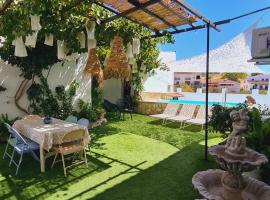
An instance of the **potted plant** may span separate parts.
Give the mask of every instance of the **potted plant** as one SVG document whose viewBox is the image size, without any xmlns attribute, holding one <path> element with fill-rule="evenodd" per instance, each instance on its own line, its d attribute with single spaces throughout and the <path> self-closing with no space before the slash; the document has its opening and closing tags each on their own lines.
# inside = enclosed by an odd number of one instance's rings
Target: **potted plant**
<svg viewBox="0 0 270 200">
<path fill-rule="evenodd" d="M 104 108 L 100 107 L 99 106 L 96 110 L 97 116 L 97 120 L 103 120 L 105 117 L 106 112 Z"/>
</svg>

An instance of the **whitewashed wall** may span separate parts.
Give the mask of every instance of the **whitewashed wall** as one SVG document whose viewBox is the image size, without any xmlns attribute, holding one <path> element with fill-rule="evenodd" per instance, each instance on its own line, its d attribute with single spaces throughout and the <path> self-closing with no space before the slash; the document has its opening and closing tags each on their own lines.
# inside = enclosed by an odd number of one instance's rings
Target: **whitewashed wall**
<svg viewBox="0 0 270 200">
<path fill-rule="evenodd" d="M 74 104 L 76 104 L 76 101 L 80 98 L 86 101 L 91 101 L 91 76 L 83 74 L 83 70 L 85 66 L 86 60 L 86 54 L 82 55 L 77 64 L 75 61 L 65 62 L 63 66 L 59 63 L 52 67 L 50 74 L 48 78 L 48 82 L 51 89 L 53 89 L 59 85 L 64 85 L 67 89 L 73 80 L 76 80 L 80 85 L 77 92 L 76 96 L 74 100 Z M 22 116 L 25 114 L 16 108 L 14 98 L 16 92 L 20 84 L 23 79 L 19 76 L 21 71 L 16 67 L 12 67 L 6 64 L 0 60 L 0 85 L 1 85 L 7 88 L 7 90 L 3 92 L 0 92 L 0 113 L 8 113 L 10 117 Z M 27 109 L 29 103 L 25 94 L 20 101 L 20 105 Z M 44 74 L 47 74 L 45 70 Z"/>
<path fill-rule="evenodd" d="M 117 100 L 122 97 L 122 85 L 121 80 L 113 79 L 109 79 L 104 82 L 104 99 L 105 99 L 113 103 L 116 103 Z"/>
</svg>

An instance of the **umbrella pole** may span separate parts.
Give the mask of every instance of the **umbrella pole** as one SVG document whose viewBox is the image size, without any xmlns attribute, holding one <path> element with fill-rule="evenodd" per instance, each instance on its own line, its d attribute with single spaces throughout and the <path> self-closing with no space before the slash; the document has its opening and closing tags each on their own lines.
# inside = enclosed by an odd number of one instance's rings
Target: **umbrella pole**
<svg viewBox="0 0 270 200">
<path fill-rule="evenodd" d="M 206 95 L 205 118 L 205 160 L 208 161 L 208 113 L 209 91 L 209 61 L 210 43 L 210 25 L 208 22 L 207 27 L 207 46 L 206 63 Z"/>
</svg>

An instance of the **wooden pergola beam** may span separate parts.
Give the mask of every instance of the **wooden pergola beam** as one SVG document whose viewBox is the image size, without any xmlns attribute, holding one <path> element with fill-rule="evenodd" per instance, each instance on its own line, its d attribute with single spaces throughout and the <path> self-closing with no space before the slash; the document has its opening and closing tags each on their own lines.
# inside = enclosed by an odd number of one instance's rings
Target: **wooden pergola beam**
<svg viewBox="0 0 270 200">
<path fill-rule="evenodd" d="M 157 3 L 161 1 L 162 0 L 151 0 L 145 3 L 143 3 L 140 5 L 140 9 L 139 7 L 134 7 L 124 12 L 120 13 L 116 15 L 106 19 L 101 22 L 102 23 L 107 23 L 119 18 L 124 17 L 141 9 L 141 8 L 145 8 L 152 5 Z"/>
<path fill-rule="evenodd" d="M 131 21 L 144 27 L 151 30 L 157 34 L 160 34 L 159 30 L 152 27 L 150 27 L 150 26 L 140 22 L 136 21 L 132 19 L 127 16 L 121 16 Z M 119 13 L 113 9 L 104 5 L 103 4 L 96 1 L 94 1 L 95 4 L 99 6 L 104 8 L 105 9 L 106 9 L 111 12 L 117 15 L 121 14 Z"/>
<path fill-rule="evenodd" d="M 1 8 L 0 9 L 0 15 L 3 15 L 6 9 L 8 9 L 10 6 L 14 1 L 15 0 L 6 0 L 3 4 Z"/>
<path fill-rule="evenodd" d="M 162 1 L 158 3 L 164 8 L 170 10 L 170 12 L 174 13 L 181 21 L 187 21 L 190 26 L 194 27 L 193 24 L 186 19 L 184 18 L 178 13 L 174 10 L 167 6 L 162 2 Z"/>
<path fill-rule="evenodd" d="M 182 1 L 181 2 L 177 0 L 171 0 L 180 6 L 181 7 L 185 9 L 189 12 L 197 17 L 203 21 L 207 24 L 211 25 L 209 26 L 211 27 L 217 31 L 221 32 L 219 31 L 221 31 L 218 26 L 202 15 L 198 12 L 196 11 L 187 4 Z"/>
<path fill-rule="evenodd" d="M 175 25 L 172 24 L 166 20 L 155 13 L 151 11 L 145 7 L 142 7 L 142 4 L 137 0 L 128 0 L 128 1 L 140 10 L 141 10 L 153 17 L 157 18 L 157 19 L 162 21 L 165 24 L 171 28 L 171 27 L 175 30 L 177 31 L 178 30 Z M 149 2 L 151 2 L 150 0 Z"/>
</svg>

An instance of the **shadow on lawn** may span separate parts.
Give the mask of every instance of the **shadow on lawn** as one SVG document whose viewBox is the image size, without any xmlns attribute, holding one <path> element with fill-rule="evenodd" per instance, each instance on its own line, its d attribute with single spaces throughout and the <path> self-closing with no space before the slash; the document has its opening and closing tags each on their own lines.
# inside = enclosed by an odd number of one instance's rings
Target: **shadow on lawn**
<svg viewBox="0 0 270 200">
<path fill-rule="evenodd" d="M 68 176 L 64 177 L 61 163 L 55 166 L 53 170 L 50 169 L 50 165 L 52 162 L 52 158 L 46 159 L 46 171 L 44 174 L 40 173 L 39 164 L 33 161 L 33 160 L 30 156 L 26 155 L 19 172 L 18 176 L 15 176 L 15 166 L 8 167 L 8 159 L 2 160 L 0 167 L 0 199 L 12 199 L 14 198 L 22 200 L 23 199 L 32 200 L 41 199 L 45 199 L 53 193 L 59 191 L 66 191 L 64 196 L 68 194 L 68 189 L 71 185 L 89 178 L 90 181 L 92 175 L 99 173 L 111 167 L 112 163 L 116 162 L 129 168 L 112 177 L 110 177 L 106 180 L 92 187 L 92 190 L 120 176 L 130 172 L 135 173 L 143 170 L 138 167 L 143 164 L 147 161 L 142 161 L 134 166 L 124 162 L 107 156 L 92 152 L 90 157 L 88 154 L 88 168 L 83 164 L 78 165 L 68 170 Z M 100 158 L 106 158 L 110 162 L 105 163 L 100 160 Z M 3 145 L 0 145 L 0 152 L 3 152 Z"/>
<path fill-rule="evenodd" d="M 67 190 L 68 186 L 80 181 L 94 174 L 102 171 L 107 169 L 111 166 L 104 163 L 99 160 L 92 157 L 88 159 L 88 168 L 83 164 L 78 165 L 75 167 L 68 170 L 68 176 L 64 177 L 61 163 L 56 165 L 53 170 L 49 168 L 52 162 L 51 158 L 46 161 L 46 172 L 43 174 L 40 172 L 39 163 L 35 162 L 30 156 L 26 155 L 21 166 L 18 176 L 15 176 L 15 168 L 13 164 L 10 168 L 8 165 L 8 159 L 1 161 L 0 172 L 1 177 L 3 181 L 0 181 L 0 199 L 8 199 L 16 197 L 16 199 L 43 199 L 50 195 L 50 194 L 59 190 Z M 3 152 L 3 149 L 1 145 L 0 152 Z M 28 192 L 24 193 L 25 190 L 29 190 Z"/>
<path fill-rule="evenodd" d="M 90 128 L 89 132 L 91 139 L 91 143 L 90 141 L 91 148 L 97 148 L 102 149 L 104 145 L 104 143 L 101 143 L 100 140 L 103 137 L 119 133 L 120 131 L 121 130 L 115 127 L 111 126 L 111 124 L 116 122 L 118 121 L 110 121 L 105 125 L 99 126 L 95 128 L 92 131 Z"/>
<path fill-rule="evenodd" d="M 214 167 L 215 167 L 214 161 L 206 162 L 204 160 L 204 147 L 198 144 L 193 144 L 181 150 L 151 167 L 140 172 L 134 176 L 116 185 L 102 193 L 101 193 L 91 199 L 98 200 L 180 200 L 192 200 L 199 197 L 198 193 L 193 188 L 191 181 L 192 177 L 196 172 Z M 70 200 L 81 198 L 86 200 L 87 196 L 87 193 L 91 193 L 92 190 L 99 186 L 99 185 L 86 189 L 77 195 L 73 196 Z M 120 172 L 117 176 L 127 173 L 130 169 L 129 167 L 126 171 Z M 106 182 L 111 181 L 110 177 Z"/>
</svg>

